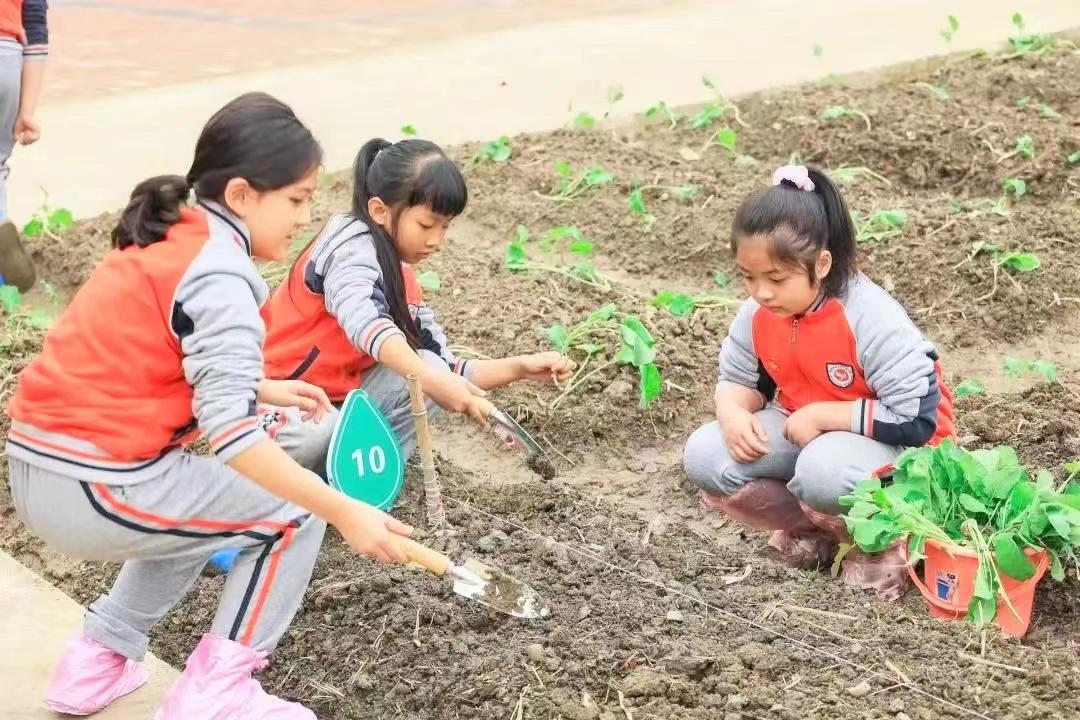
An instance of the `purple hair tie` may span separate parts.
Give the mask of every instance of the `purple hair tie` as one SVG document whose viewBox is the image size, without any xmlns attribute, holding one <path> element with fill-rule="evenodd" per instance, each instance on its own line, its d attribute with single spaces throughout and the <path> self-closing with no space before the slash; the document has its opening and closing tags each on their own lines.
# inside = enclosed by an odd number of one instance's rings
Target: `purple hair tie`
<svg viewBox="0 0 1080 720">
<path fill-rule="evenodd" d="M 801 190 L 812 193 L 815 189 L 815 185 L 809 177 L 806 166 L 787 165 L 777 169 L 773 175 L 773 185 L 779 185 L 786 182 Z"/>
</svg>

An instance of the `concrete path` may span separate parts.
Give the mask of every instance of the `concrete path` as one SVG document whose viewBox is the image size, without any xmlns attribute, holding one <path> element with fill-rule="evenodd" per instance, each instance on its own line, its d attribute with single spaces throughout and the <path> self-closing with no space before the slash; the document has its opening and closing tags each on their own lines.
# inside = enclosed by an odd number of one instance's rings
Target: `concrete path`
<svg viewBox="0 0 1080 720">
<path fill-rule="evenodd" d="M 374 135 L 394 136 L 406 122 L 436 141 L 451 143 L 556 127 L 570 119 L 569 108 L 603 111 L 607 87 L 622 83 L 626 96 L 615 114 L 635 112 L 662 98 L 672 105 L 706 100 L 699 78 L 707 73 L 724 93 L 735 94 L 959 50 L 998 45 L 1014 32 L 1009 17 L 1019 8 L 1033 32 L 1080 26 L 1080 3 L 1049 0 L 954 0 L 946 6 L 933 0 L 852 3 L 848 0 L 763 0 L 753 3 L 685 1 L 668 3 L 640 2 L 630 5 L 638 10 L 561 19 L 571 12 L 562 1 L 539 22 L 532 2 L 526 23 L 485 32 L 435 37 L 423 14 L 396 19 L 392 41 L 342 60 L 290 66 L 108 95 L 115 73 L 102 71 L 104 85 L 95 97 L 50 104 L 42 110 L 43 140 L 14 157 L 10 193 L 14 218 L 27 217 L 40 202 L 43 187 L 54 205 L 68 206 L 80 217 L 121 207 L 135 182 L 153 174 L 186 172 L 200 124 L 221 104 L 245 90 L 266 90 L 291 103 L 316 131 L 326 148 L 328 170 L 347 166 L 361 142 Z M 204 32 L 216 38 L 222 23 L 238 23 L 254 58 L 296 60 L 295 46 L 335 47 L 352 42 L 329 21 L 312 29 L 310 21 L 284 12 L 263 24 L 206 10 L 221 3 L 184 3 L 207 7 L 180 20 L 144 8 L 138 22 L 118 11 L 136 2 L 57 1 L 54 16 L 106 5 L 129 24 L 115 35 L 96 34 L 126 44 L 125 67 L 136 78 L 143 66 L 159 67 L 158 48 L 170 46 L 170 36 L 141 33 L 141 22 L 171 22 L 185 38 Z M 193 41 L 202 54 L 170 61 L 182 77 L 186 63 L 200 67 L 218 54 Z M 336 17 L 342 28 L 389 22 L 363 2 L 369 13 L 352 24 Z M 960 18 L 960 29 L 950 44 L 939 37 L 949 12 Z M 431 1 L 422 6 L 462 6 L 450 0 Z M 268 7 L 297 7 L 295 3 L 267 2 Z M 815 43 L 824 49 L 820 59 L 811 52 Z M 266 46 L 254 43 L 265 32 Z"/>
<path fill-rule="evenodd" d="M 83 614 L 83 608 L 40 577 L 4 553 L 0 553 L 0 636 L 3 640 L 3 650 L 0 655 L 0 716 L 6 720 L 57 720 L 61 717 L 49 711 L 42 703 L 44 691 L 51 676 L 59 649 L 80 627 Z M 160 698 L 176 677 L 177 671 L 155 657 L 149 655 L 145 663 L 151 676 L 147 684 L 94 717 L 101 720 L 150 720 Z"/>
</svg>

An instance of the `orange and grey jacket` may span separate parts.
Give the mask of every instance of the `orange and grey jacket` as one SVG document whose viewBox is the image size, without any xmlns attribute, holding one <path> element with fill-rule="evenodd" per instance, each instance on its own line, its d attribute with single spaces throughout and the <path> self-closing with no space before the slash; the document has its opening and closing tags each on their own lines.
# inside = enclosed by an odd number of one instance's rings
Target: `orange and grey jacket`
<svg viewBox="0 0 1080 720">
<path fill-rule="evenodd" d="M 42 352 L 20 373 L 18 388 L 8 408 L 12 421 L 8 442 L 8 455 L 71 477 L 111 484 L 132 484 L 161 474 L 178 456 L 179 448 L 205 431 L 215 452 L 223 462 L 267 436 L 257 425 L 256 396 L 262 373 L 263 322 L 259 312 L 269 293 L 252 260 L 247 226 L 219 205 L 204 201 L 199 208 L 186 208 L 163 240 L 142 248 L 134 246 L 108 253 L 47 335 Z"/>
<path fill-rule="evenodd" d="M 936 351 L 896 300 L 865 276 L 853 277 L 843 298 L 823 297 L 805 314 L 795 317 L 779 317 L 749 298 L 742 305 L 720 350 L 719 383 L 732 383 L 756 389 L 766 402 L 774 401 L 791 413 L 810 403 L 830 401 L 854 401 L 849 430 L 893 446 L 917 446 L 936 442 L 955 433 L 952 396 L 943 381 Z"/>
<path fill-rule="evenodd" d="M 391 337 L 404 334 L 391 319 L 384 283 L 373 240 L 368 227 L 361 221 L 347 214 L 334 214 L 314 241 L 298 258 L 286 280 L 274 291 L 268 306 L 267 337 L 265 350 L 266 376 L 275 379 L 300 379 L 322 387 L 333 402 L 342 402 L 349 391 L 359 387 L 366 371 L 377 363 L 382 346 Z M 457 360 L 449 350 L 445 333 L 424 301 L 421 287 L 411 266 L 402 264 L 407 303 L 419 330 L 421 346 L 442 358 L 454 372 L 467 374 L 468 361 Z"/>
</svg>

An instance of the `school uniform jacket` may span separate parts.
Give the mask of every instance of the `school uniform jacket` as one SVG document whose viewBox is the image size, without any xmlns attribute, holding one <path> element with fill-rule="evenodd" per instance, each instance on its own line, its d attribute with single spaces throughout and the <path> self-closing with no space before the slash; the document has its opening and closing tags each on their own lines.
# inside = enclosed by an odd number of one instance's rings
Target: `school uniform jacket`
<svg viewBox="0 0 1080 720">
<path fill-rule="evenodd" d="M 267 337 L 265 350 L 266 376 L 275 379 L 300 379 L 322 387 L 333 402 L 341 402 L 349 391 L 359 387 L 366 371 L 377 363 L 382 346 L 392 337 L 405 335 L 392 320 L 373 238 L 366 224 L 348 214 L 334 214 L 317 238 L 298 258 L 286 280 L 274 291 L 268 306 Z M 432 310 L 424 303 L 422 290 L 411 265 L 402 264 L 406 298 L 410 312 L 418 327 L 422 347 L 441 357 L 453 371 L 465 375 L 468 369 L 467 361 L 456 359 L 447 346 L 447 339 Z"/>
<path fill-rule="evenodd" d="M 774 401 L 791 413 L 811 403 L 829 401 L 853 401 L 849 430 L 893 446 L 919 446 L 951 436 L 955 430 L 952 396 L 943 381 L 937 352 L 894 298 L 862 274 L 852 279 L 843 298 L 824 297 L 802 316 L 780 317 L 748 298 L 742 305 L 720 350 L 719 383 L 732 383 L 756 389 L 766 402 Z"/>
<path fill-rule="evenodd" d="M 255 395 L 263 377 L 261 348 L 265 329 L 259 310 L 270 293 L 252 261 L 249 235 L 243 223 L 218 204 L 207 202 L 196 208 L 185 208 L 164 239 L 149 246 L 110 250 L 46 337 L 42 352 L 20 373 L 18 388 L 8 408 L 12 421 L 8 442 L 9 456 L 75 478 L 111 484 L 129 484 L 160 475 L 178 456 L 180 447 L 204 432 L 222 462 L 267 437 L 257 425 Z"/>
</svg>

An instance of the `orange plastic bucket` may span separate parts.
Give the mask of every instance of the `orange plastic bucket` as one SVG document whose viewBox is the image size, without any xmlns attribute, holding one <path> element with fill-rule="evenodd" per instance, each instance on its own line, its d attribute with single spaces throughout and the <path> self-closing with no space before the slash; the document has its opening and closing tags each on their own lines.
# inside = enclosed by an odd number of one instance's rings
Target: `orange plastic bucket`
<svg viewBox="0 0 1080 720">
<path fill-rule="evenodd" d="M 937 542 L 929 539 L 925 543 L 924 578 L 920 578 L 911 564 L 906 567 L 912 580 L 929 604 L 930 615 L 944 619 L 962 619 L 967 615 L 969 603 L 973 595 L 978 559 L 975 553 L 965 548 L 951 547 L 947 549 Z M 1035 588 L 1047 570 L 1049 563 L 1049 552 L 1026 548 L 1025 552 L 1036 568 L 1034 576 L 1022 582 L 1001 573 L 1002 586 L 1019 618 L 1009 608 L 1002 599 L 998 601 L 996 620 L 1005 634 L 1019 637 L 1026 633 L 1030 625 Z M 901 544 L 906 561 L 907 542 Z"/>
</svg>

